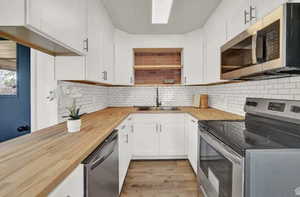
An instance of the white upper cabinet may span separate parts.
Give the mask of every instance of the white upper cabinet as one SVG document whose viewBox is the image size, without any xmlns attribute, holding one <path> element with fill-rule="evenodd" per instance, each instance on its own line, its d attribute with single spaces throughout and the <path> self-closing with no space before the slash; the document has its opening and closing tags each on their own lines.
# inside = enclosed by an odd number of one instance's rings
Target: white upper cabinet
<svg viewBox="0 0 300 197">
<path fill-rule="evenodd" d="M 237 35 L 242 32 L 248 27 L 250 26 L 251 22 L 250 17 L 251 19 L 250 6 L 251 8 L 250 0 L 239 0 L 232 5 L 234 8 L 234 9 L 231 16 L 228 19 L 228 23 L 227 21 L 228 27 L 228 38 L 231 39 L 235 37 Z"/>
<path fill-rule="evenodd" d="M 111 84 L 114 82 L 114 27 L 105 9 L 102 4 L 100 0 L 88 0 L 88 11 L 87 22 L 88 26 L 87 30 L 88 40 L 88 46 L 87 44 L 88 51 L 86 56 L 76 57 L 66 57 L 62 56 L 56 58 L 55 67 L 56 65 L 56 80 L 81 80 L 90 81 L 98 83 Z"/>
<path fill-rule="evenodd" d="M 253 9 L 255 15 L 257 19 L 261 19 L 273 10 L 277 8 L 281 5 L 289 1 L 287 0 L 251 0 L 251 5 Z"/>
<path fill-rule="evenodd" d="M 221 46 L 225 43 L 227 35 L 226 32 L 226 18 L 221 14 L 223 13 L 217 11 L 213 16 L 211 16 L 207 23 L 205 25 L 203 30 L 204 38 L 204 67 L 203 71 L 204 75 L 203 79 L 205 84 L 212 83 L 221 82 L 221 73 L 220 67 L 221 61 L 221 57 L 220 50 Z"/>
<path fill-rule="evenodd" d="M 115 32 L 115 84 L 118 85 L 134 85 L 134 72 L 133 74 L 134 57 L 133 48 L 129 40 L 130 37 L 127 33 L 117 30 Z"/>
<path fill-rule="evenodd" d="M 87 1 L 83 0 L 27 0 L 29 10 L 28 15 L 28 25 L 40 30 L 50 36 L 54 39 L 69 46 L 74 49 L 82 53 L 85 53 L 84 46 L 84 41 L 87 37 L 86 32 L 86 27 Z"/>
<path fill-rule="evenodd" d="M 277 8 L 284 3 L 289 2 L 297 2 L 292 0 L 291 1 L 285 0 L 236 0 L 230 4 L 234 9 L 231 16 L 227 18 L 229 19 L 227 20 L 228 32 L 228 40 L 232 39 L 233 38 L 240 33 L 247 29 L 250 25 L 255 23 L 257 20 L 261 19 L 268 14 L 273 10 Z"/>
<path fill-rule="evenodd" d="M 109 16 L 108 16 L 107 12 L 104 12 L 104 18 L 105 20 L 103 22 L 104 26 L 103 31 L 104 31 L 103 36 L 103 44 L 104 42 L 103 48 L 104 56 L 103 63 L 105 75 L 105 82 L 108 83 L 113 83 L 114 81 L 114 36 L 114 26 L 113 26 Z"/>
<path fill-rule="evenodd" d="M 99 0 L 89 0 L 88 3 L 88 51 L 86 63 L 87 63 L 86 70 L 86 79 L 90 81 L 99 82 L 105 82 L 104 61 L 104 47 L 103 49 L 104 43 L 103 39 L 104 29 L 104 15 L 106 14 L 102 13 L 105 11 Z"/>
<path fill-rule="evenodd" d="M 201 29 L 196 31 L 189 33 L 185 35 L 185 41 L 183 53 L 183 80 L 182 80 L 184 85 L 195 85 L 203 83 L 203 34 Z"/>
<path fill-rule="evenodd" d="M 85 0 L 6 0 L 1 1 L 0 14 L 0 30 L 7 33 L 9 38 L 15 37 L 17 41 L 31 47 L 53 55 L 80 55 L 85 54 L 84 45 L 84 41 L 86 38 L 86 18 L 87 8 Z"/>
</svg>

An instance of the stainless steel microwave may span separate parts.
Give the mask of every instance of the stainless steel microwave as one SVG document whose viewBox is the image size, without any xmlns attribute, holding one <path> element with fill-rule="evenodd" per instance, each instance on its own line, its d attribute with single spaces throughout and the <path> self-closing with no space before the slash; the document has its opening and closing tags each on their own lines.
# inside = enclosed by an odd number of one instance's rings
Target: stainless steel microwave
<svg viewBox="0 0 300 197">
<path fill-rule="evenodd" d="M 221 78 L 225 80 L 243 79 L 254 80 L 283 77 L 300 74 L 300 3 L 286 3 L 281 6 L 251 26 L 246 30 L 221 47 Z"/>
</svg>

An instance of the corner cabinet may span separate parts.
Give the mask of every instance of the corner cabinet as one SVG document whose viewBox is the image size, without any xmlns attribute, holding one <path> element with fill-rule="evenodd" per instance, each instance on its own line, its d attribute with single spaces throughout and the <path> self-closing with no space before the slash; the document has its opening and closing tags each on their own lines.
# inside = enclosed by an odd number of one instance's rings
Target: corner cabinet
<svg viewBox="0 0 300 197">
<path fill-rule="evenodd" d="M 86 25 L 87 1 L 83 0 L 6 0 L 2 0 L 0 10 L 0 30 L 2 31 L 1 36 L 14 40 L 20 43 L 52 55 L 61 55 L 65 54 L 72 55 L 81 55 L 85 54 L 84 47 L 84 39 L 86 39 Z"/>
<path fill-rule="evenodd" d="M 55 58 L 55 68 L 56 76 L 55 74 L 57 80 L 67 80 L 86 81 L 105 84 L 113 84 L 114 80 L 114 27 L 106 11 L 101 2 L 97 0 L 88 0 L 88 26 L 87 31 L 88 33 L 86 46 L 87 54 L 86 56 L 76 57 L 70 57 L 60 56 Z"/>
</svg>

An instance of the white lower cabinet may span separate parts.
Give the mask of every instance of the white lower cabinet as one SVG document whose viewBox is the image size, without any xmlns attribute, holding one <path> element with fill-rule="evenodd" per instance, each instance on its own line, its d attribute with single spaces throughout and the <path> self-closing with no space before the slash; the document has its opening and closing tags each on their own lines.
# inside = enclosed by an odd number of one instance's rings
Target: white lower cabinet
<svg viewBox="0 0 300 197">
<path fill-rule="evenodd" d="M 188 159 L 195 173 L 197 174 L 197 170 L 198 152 L 198 123 L 197 119 L 193 118 L 192 116 L 188 115 L 187 120 L 188 120 L 187 125 L 188 123 Z"/>
<path fill-rule="evenodd" d="M 158 124 L 155 122 L 145 120 L 145 121 L 138 122 L 134 122 L 133 145 L 133 156 L 136 157 L 150 157 L 157 156 L 159 153 L 159 141 Z"/>
<path fill-rule="evenodd" d="M 49 197 L 83 197 L 84 195 L 84 167 L 81 163 L 73 172 L 51 192 L 48 196 Z"/>
<path fill-rule="evenodd" d="M 119 192 L 121 192 L 122 188 L 127 172 L 131 160 L 132 154 L 132 127 L 131 118 L 129 118 L 123 122 L 119 127 L 118 129 L 119 131 L 119 163 Z"/>
<path fill-rule="evenodd" d="M 184 156 L 185 154 L 185 127 L 184 114 L 161 114 L 159 120 L 160 118 L 159 125 L 160 129 L 159 138 L 159 156 L 165 157 L 180 156 Z"/>
<path fill-rule="evenodd" d="M 133 141 L 133 159 L 161 159 L 182 158 L 186 158 L 185 149 L 185 133 L 184 118 L 184 114 L 143 114 L 134 116 Z"/>
</svg>

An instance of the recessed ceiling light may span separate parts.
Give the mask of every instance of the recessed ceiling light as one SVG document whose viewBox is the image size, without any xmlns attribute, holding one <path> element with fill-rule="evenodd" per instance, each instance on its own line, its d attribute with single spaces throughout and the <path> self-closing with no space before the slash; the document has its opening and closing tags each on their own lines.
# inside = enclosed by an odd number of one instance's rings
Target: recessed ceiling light
<svg viewBox="0 0 300 197">
<path fill-rule="evenodd" d="M 152 0 L 152 24 L 167 24 L 169 20 L 171 9 L 173 4 L 173 0 Z"/>
</svg>

